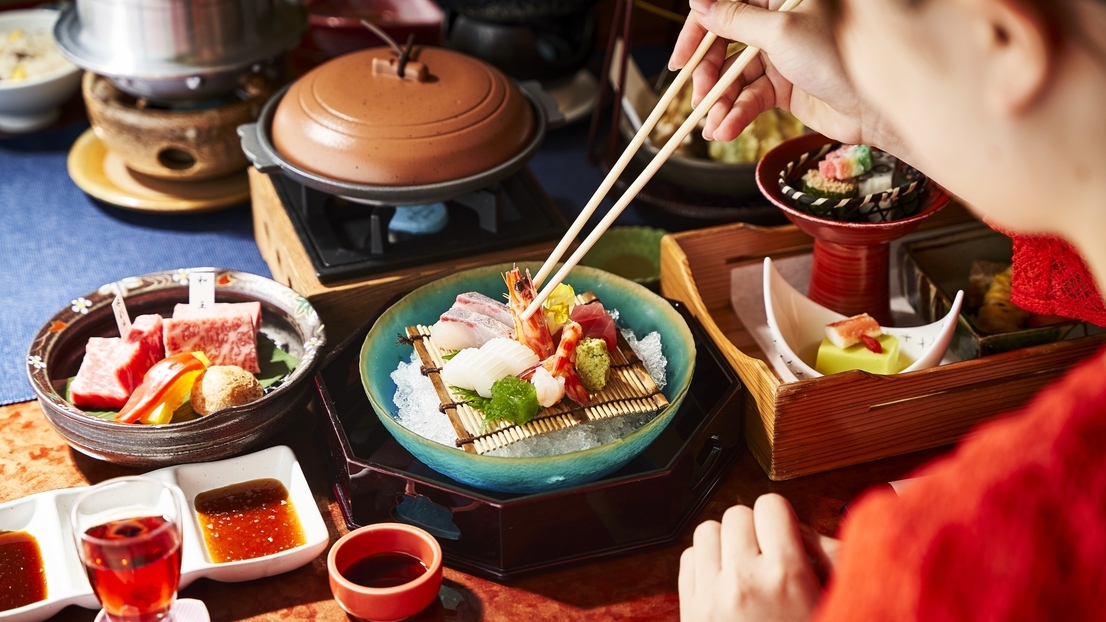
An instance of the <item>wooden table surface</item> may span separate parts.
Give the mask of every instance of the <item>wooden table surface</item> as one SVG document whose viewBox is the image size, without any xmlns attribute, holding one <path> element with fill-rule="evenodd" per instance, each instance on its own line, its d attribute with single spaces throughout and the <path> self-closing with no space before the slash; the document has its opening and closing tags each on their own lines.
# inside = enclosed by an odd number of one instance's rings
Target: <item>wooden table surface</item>
<svg viewBox="0 0 1106 622">
<path fill-rule="evenodd" d="M 457 613 L 435 611 L 417 619 L 560 620 L 678 619 L 677 575 L 680 552 L 690 544 L 691 526 L 678 544 L 531 576 L 504 585 L 446 568 L 445 583 L 466 596 L 466 605 Z M 758 495 L 775 490 L 793 502 L 800 519 L 828 536 L 835 532 L 842 507 L 870 485 L 901 479 L 922 462 L 941 454 L 943 450 L 932 450 L 782 482 L 771 482 L 748 452 L 744 450 L 697 520 L 719 519 L 726 508 L 735 503 L 751 505 Z M 36 401 L 0 407 L 0 504 L 41 491 L 91 484 L 140 471 L 95 460 L 71 449 L 47 423 Z M 221 583 L 202 578 L 180 592 L 181 597 L 203 599 L 215 620 L 351 620 L 338 606 L 329 592 L 325 552 L 308 565 L 279 576 L 242 583 Z M 330 489 L 322 448 L 313 431 L 315 417 L 307 412 L 265 445 L 289 445 L 299 458 L 333 541 L 347 531 Z M 94 611 L 71 606 L 52 619 L 71 621 L 91 621 Z"/>
</svg>

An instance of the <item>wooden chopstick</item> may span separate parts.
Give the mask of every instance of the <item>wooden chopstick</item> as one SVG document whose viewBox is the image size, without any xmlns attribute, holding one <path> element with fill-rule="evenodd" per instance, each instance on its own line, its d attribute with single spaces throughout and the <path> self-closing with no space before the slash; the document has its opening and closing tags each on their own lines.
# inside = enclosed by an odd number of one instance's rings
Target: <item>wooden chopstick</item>
<svg viewBox="0 0 1106 622">
<path fill-rule="evenodd" d="M 522 315 L 522 319 L 529 319 L 540 307 L 555 287 L 563 280 L 640 191 L 733 83 L 739 78 L 746 67 L 759 53 L 761 49 L 751 46 L 743 50 L 714 86 L 616 203 L 540 292 Z M 534 282 L 540 284 L 551 267 L 560 257 L 591 214 L 644 141 L 644 137 L 652 127 L 647 121 L 624 152 L 586 208 L 590 207 L 591 212 L 581 214 L 543 266 Z M 677 90 L 681 79 L 686 80 L 702 57 L 709 45 L 703 46 L 709 36 L 714 42 L 714 34 L 708 33 L 692 58 L 699 58 L 693 63 L 689 61 L 649 117 L 654 125 Z M 787 0 L 779 11 L 790 11 L 799 5 L 803 0 Z"/>
<path fill-rule="evenodd" d="M 539 288 L 613 186 L 622 172 L 649 135 L 672 101 L 678 94 L 717 37 L 714 33 L 707 32 L 697 49 L 675 78 L 604 179 L 596 191 L 537 273 L 532 278 L 535 287 Z M 629 50 L 624 50 L 624 54 L 629 54 Z M 613 105 L 621 105 L 620 101 Z"/>
</svg>

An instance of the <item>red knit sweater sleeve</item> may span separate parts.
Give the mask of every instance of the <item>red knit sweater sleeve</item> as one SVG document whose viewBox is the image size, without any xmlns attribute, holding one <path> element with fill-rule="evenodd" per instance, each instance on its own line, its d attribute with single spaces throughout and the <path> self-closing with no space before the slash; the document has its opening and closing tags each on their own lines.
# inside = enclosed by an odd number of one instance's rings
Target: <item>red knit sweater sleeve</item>
<svg viewBox="0 0 1106 622">
<path fill-rule="evenodd" d="M 899 497 L 890 492 L 871 493 L 858 502 L 842 528 L 842 545 L 838 565 L 814 619 L 823 622 L 841 620 L 1106 620 L 1106 356 L 1099 355 L 1068 373 L 1062 381 L 1040 393 L 1020 414 L 987 424 L 972 433 L 953 454 L 917 473 L 925 477 Z"/>
</svg>

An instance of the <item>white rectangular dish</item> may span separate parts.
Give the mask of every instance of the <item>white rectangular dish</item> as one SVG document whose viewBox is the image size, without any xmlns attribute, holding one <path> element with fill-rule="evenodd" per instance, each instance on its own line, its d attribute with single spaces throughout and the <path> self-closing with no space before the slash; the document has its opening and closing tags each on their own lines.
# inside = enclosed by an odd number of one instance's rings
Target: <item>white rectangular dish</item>
<svg viewBox="0 0 1106 622">
<path fill-rule="evenodd" d="M 215 462 L 189 464 L 166 467 L 146 474 L 179 487 L 187 506 L 182 508 L 182 528 L 183 544 L 180 589 L 202 577 L 223 582 L 239 582 L 280 574 L 307 564 L 324 551 L 329 543 L 329 533 L 294 453 L 288 446 L 278 446 L 250 454 Z M 265 478 L 276 479 L 283 484 L 299 518 L 306 542 L 300 546 L 277 553 L 241 561 L 213 563 L 203 539 L 194 505 L 197 494 L 235 484 Z M 96 610 L 100 607 L 84 572 L 70 528 L 70 508 L 85 486 L 39 493 L 0 505 L 0 531 L 24 531 L 34 536 L 41 550 L 47 583 L 47 598 L 24 606 L 0 612 L 1 622 L 29 622 L 47 619 L 70 604 Z"/>
</svg>

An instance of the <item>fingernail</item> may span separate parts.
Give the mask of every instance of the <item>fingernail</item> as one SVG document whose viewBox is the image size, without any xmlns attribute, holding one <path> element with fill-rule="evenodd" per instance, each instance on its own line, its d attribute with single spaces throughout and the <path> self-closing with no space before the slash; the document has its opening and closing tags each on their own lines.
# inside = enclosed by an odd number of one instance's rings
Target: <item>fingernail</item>
<svg viewBox="0 0 1106 622">
<path fill-rule="evenodd" d="M 710 7 L 713 3 L 713 0 L 690 0 L 690 5 L 691 9 L 697 12 L 702 13 L 707 13 L 710 11 Z"/>
</svg>

